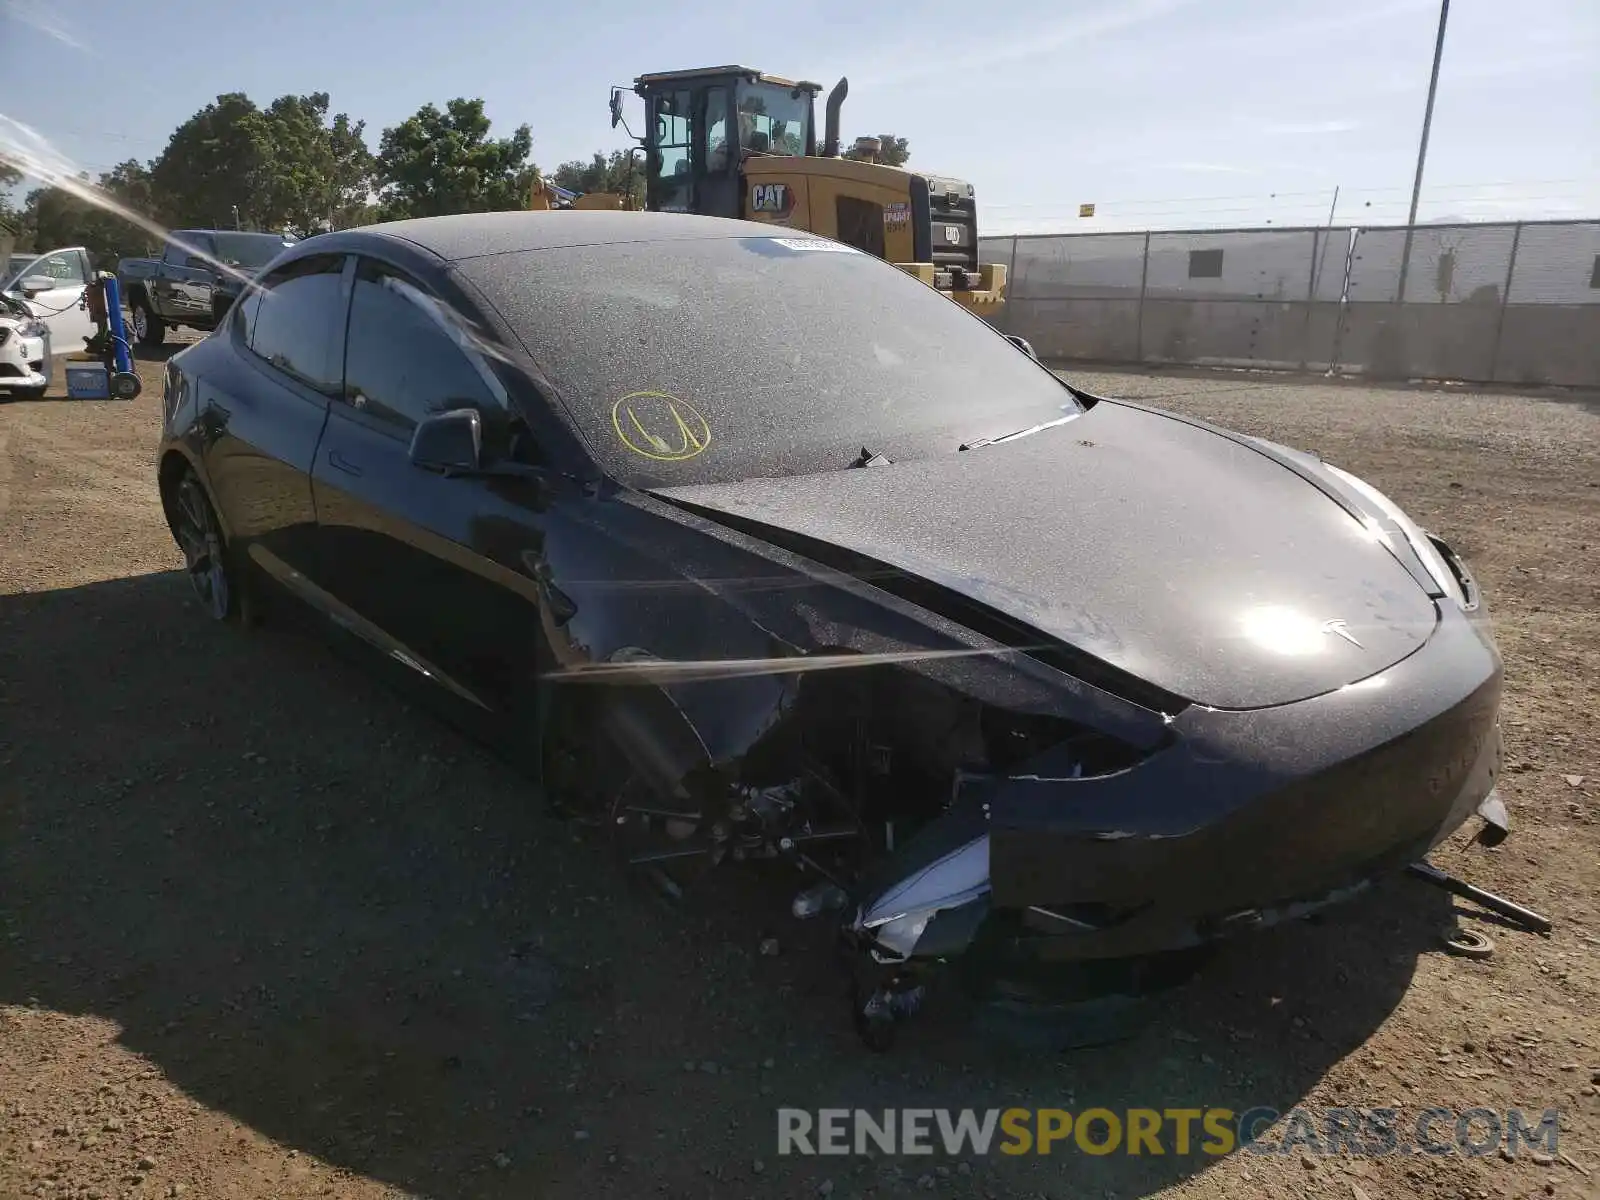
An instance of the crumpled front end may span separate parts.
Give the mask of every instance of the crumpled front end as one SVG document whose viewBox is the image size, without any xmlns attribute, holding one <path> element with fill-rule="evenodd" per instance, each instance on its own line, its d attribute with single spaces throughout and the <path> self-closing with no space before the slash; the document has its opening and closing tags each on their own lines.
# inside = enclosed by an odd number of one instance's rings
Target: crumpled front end
<svg viewBox="0 0 1600 1200">
<path fill-rule="evenodd" d="M 1314 912 L 1425 856 L 1476 812 L 1493 821 L 1501 747 L 1498 708 L 1502 682 L 1500 660 L 1479 619 L 1454 610 L 1422 650 L 1378 676 L 1308 701 L 1251 712 L 1188 707 L 1169 722 L 1171 738 L 1130 764 L 1097 772 L 1067 745 L 1052 747 L 1012 771 L 962 778 L 949 810 L 882 866 L 845 921 L 845 932 L 871 964 L 862 998 L 870 1019 L 886 1020 L 913 1008 L 927 966 L 978 957 L 989 974 L 1047 972 L 1054 965 L 1168 956 Z"/>
<path fill-rule="evenodd" d="M 1227 935 L 1311 912 L 1415 861 L 1492 798 L 1499 757 L 1501 665 L 1475 585 L 1445 546 L 1461 594 L 1422 600 L 1429 619 L 1416 647 L 1398 656 L 1321 628 L 1325 645 L 1290 638 L 1282 652 L 1344 657 L 1340 671 L 1297 675 L 1318 689 L 1252 690 L 1248 668 L 1213 672 L 1226 686 L 1204 705 L 952 588 L 809 543 L 777 546 L 768 528 L 676 508 L 674 520 L 701 535 L 675 544 L 675 569 L 692 573 L 697 589 L 661 589 L 651 609 L 650 653 L 606 649 L 601 628 L 584 640 L 611 656 L 629 686 L 606 690 L 619 756 L 672 801 L 668 815 L 626 796 L 606 810 L 606 826 L 628 840 L 626 862 L 670 875 L 686 863 L 787 859 L 807 879 L 792 905 L 796 917 L 834 912 L 857 969 L 857 1014 L 870 1041 L 920 1005 L 930 968 L 954 964 L 971 984 L 1033 972 L 1082 995 L 1097 986 L 1134 987 Z M 726 600 L 713 626 L 694 594 L 704 587 Z M 722 657 L 704 660 L 699 647 L 714 638 Z M 759 572 L 732 556 L 759 551 Z"/>
</svg>

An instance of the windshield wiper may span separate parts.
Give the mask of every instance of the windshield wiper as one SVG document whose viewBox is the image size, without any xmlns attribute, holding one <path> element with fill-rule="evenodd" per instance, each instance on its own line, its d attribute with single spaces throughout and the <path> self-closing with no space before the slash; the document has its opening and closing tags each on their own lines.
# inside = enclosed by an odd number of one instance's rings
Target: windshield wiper
<svg viewBox="0 0 1600 1200">
<path fill-rule="evenodd" d="M 874 453 L 864 446 L 861 452 L 851 464 L 852 468 L 868 467 L 886 465 L 892 465 L 892 460 L 881 453 Z"/>
<path fill-rule="evenodd" d="M 1075 412 L 1065 416 L 1036 424 L 1029 427 L 993 438 L 980 438 L 960 445 L 957 450 L 964 451 L 980 448 L 1029 435 L 1045 429 L 1061 425 L 1081 415 Z"/>
</svg>

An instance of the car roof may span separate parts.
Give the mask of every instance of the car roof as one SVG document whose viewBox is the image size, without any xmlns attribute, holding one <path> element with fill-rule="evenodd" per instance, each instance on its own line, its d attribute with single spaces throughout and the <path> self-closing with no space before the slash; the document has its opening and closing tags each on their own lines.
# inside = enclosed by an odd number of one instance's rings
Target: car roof
<svg viewBox="0 0 1600 1200">
<path fill-rule="evenodd" d="M 604 244 L 808 235 L 766 223 L 686 214 L 615 210 L 548 210 L 540 211 L 510 211 L 407 219 L 360 227 L 346 232 L 404 239 L 450 262 L 493 254 Z"/>
</svg>

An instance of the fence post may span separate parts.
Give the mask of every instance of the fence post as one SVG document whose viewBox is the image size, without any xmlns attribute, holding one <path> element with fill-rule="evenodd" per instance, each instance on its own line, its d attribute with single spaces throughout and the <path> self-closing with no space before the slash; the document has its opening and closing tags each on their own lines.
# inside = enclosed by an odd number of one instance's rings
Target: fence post
<svg viewBox="0 0 1600 1200">
<path fill-rule="evenodd" d="M 1135 363 L 1144 362 L 1142 346 L 1143 318 L 1146 294 L 1151 234 L 1146 230 L 1144 237 L 1140 289 L 1136 312 L 1136 330 Z"/>
<path fill-rule="evenodd" d="M 1301 361 L 1298 368 L 1303 371 L 1307 368 L 1309 359 L 1309 336 L 1314 308 L 1316 287 L 1319 263 L 1319 245 L 1322 234 L 1320 230 L 1313 230 L 1312 250 L 1306 301 L 1306 312 L 1303 324 Z"/>
<path fill-rule="evenodd" d="M 1347 247 L 1338 312 L 1328 372 L 1329 377 L 1335 375 L 1339 367 L 1339 358 L 1342 347 L 1342 340 L 1350 299 L 1351 278 L 1356 251 L 1362 230 L 1358 227 L 1354 227 L 1347 231 Z"/>
<path fill-rule="evenodd" d="M 1488 373 L 1488 380 L 1492 382 L 1497 379 L 1498 362 L 1504 325 L 1523 226 L 1522 222 L 1518 222 L 1514 231 L 1505 280 L 1501 296 Z"/>
</svg>

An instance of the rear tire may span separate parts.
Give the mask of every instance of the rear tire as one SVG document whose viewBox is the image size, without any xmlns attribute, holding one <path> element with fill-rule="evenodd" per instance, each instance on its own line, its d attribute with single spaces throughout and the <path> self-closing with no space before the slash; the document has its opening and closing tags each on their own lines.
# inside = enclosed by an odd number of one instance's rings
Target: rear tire
<svg viewBox="0 0 1600 1200">
<path fill-rule="evenodd" d="M 165 323 L 152 311 L 145 296 L 137 296 L 131 304 L 133 331 L 139 344 L 146 346 L 158 346 L 164 341 L 166 329 Z"/>
<path fill-rule="evenodd" d="M 260 620 L 258 606 L 223 534 L 219 521 L 203 486 L 192 468 L 186 468 L 173 490 L 173 535 L 184 555 L 191 590 L 203 613 L 212 620 L 241 627 L 255 626 Z"/>
</svg>

